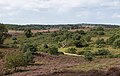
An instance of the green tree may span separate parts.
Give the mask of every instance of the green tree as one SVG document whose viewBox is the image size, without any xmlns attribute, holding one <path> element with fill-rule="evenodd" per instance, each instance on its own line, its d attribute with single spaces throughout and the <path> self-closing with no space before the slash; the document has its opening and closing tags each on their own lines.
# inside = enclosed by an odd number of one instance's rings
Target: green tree
<svg viewBox="0 0 120 76">
<path fill-rule="evenodd" d="M 33 53 L 37 51 L 37 47 L 31 44 L 24 44 L 20 46 L 20 50 L 24 52 L 25 53 L 27 51 L 31 51 Z"/>
<path fill-rule="evenodd" d="M 33 34 L 30 29 L 26 29 L 24 32 L 26 37 L 28 38 L 32 37 Z"/>
<path fill-rule="evenodd" d="M 7 36 L 6 36 L 8 31 L 4 24 L 0 24 L 0 44 L 3 44 L 4 41 Z"/>
<path fill-rule="evenodd" d="M 85 59 L 89 61 L 92 61 L 94 57 L 94 54 L 90 51 L 85 51 L 84 54 Z"/>
<path fill-rule="evenodd" d="M 33 63 L 33 57 L 31 53 L 29 52 L 24 53 L 20 52 L 16 52 L 5 56 L 5 66 L 10 69 L 14 68 L 16 72 L 17 69 L 16 68 L 20 66 L 26 66 L 30 64 L 32 61 Z"/>
<path fill-rule="evenodd" d="M 116 48 L 120 48 L 120 39 L 116 39 L 113 43 L 113 46 Z"/>
<path fill-rule="evenodd" d="M 48 53 L 52 55 L 59 55 L 58 48 L 57 48 L 53 46 L 48 49 Z"/>
</svg>

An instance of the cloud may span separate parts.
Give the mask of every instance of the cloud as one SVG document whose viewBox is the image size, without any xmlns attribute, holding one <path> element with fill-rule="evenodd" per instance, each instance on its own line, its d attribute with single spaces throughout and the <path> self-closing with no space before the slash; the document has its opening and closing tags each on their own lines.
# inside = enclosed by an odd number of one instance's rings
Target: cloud
<svg viewBox="0 0 120 76">
<path fill-rule="evenodd" d="M 120 10 L 120 0 L 0 0 L 0 17 L 4 18 L 4 19 L 8 17 L 17 17 L 15 16 L 19 17 L 24 16 L 28 17 L 29 16 L 36 17 L 39 21 L 39 19 L 38 19 L 36 14 L 40 14 L 38 16 L 44 17 L 41 19 L 47 18 L 45 19 L 50 19 L 51 15 L 54 15 L 54 18 L 58 19 L 56 18 L 59 16 L 64 16 L 59 18 L 63 18 L 67 16 L 70 16 L 66 18 L 67 20 L 67 18 L 71 18 L 71 16 L 68 15 L 72 15 L 76 17 L 75 18 L 77 17 L 77 19 L 82 18 L 80 19 L 90 18 L 94 18 L 92 17 L 99 19 L 103 19 L 107 17 L 111 14 L 108 13 L 108 10 L 114 11 L 115 10 Z M 113 15 L 114 19 L 116 16 L 118 19 L 119 15 L 119 14 L 115 14 Z M 23 17 L 22 19 L 28 19 L 24 17 Z M 112 12 L 112 14 L 115 13 L 116 12 Z M 30 15 L 28 15 L 29 13 Z M 27 14 L 28 16 L 26 16 Z M 18 17 L 17 19 L 19 19 Z M 15 21 L 17 21 L 16 19 Z M 41 14 L 43 15 L 40 15 Z"/>
<path fill-rule="evenodd" d="M 120 18 L 120 13 L 114 13 L 112 16 L 112 18 Z"/>
</svg>

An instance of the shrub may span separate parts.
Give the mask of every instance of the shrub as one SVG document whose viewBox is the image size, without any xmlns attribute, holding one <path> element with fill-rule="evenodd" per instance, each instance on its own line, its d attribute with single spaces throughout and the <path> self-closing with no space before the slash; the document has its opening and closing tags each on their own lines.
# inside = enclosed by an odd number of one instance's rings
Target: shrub
<svg viewBox="0 0 120 76">
<path fill-rule="evenodd" d="M 85 31 L 82 30 L 78 31 L 77 29 L 76 33 L 78 33 L 82 35 L 85 35 L 86 34 Z"/>
<path fill-rule="evenodd" d="M 120 39 L 116 39 L 113 43 L 113 46 L 116 48 L 120 48 Z"/>
<path fill-rule="evenodd" d="M 31 51 L 33 53 L 37 51 L 37 47 L 33 45 L 29 44 L 23 44 L 25 45 L 21 45 L 20 50 L 24 52 L 25 53 L 27 51 Z"/>
<path fill-rule="evenodd" d="M 111 36 L 108 40 L 107 38 L 107 44 L 112 45 L 115 40 L 120 38 L 120 35 L 115 35 Z"/>
<path fill-rule="evenodd" d="M 5 56 L 5 66 L 10 69 L 15 68 L 15 72 L 16 71 L 16 67 L 23 66 L 27 66 L 32 60 L 33 62 L 33 58 L 30 56 L 33 55 L 29 53 L 31 52 L 26 52 L 25 54 L 21 52 L 17 53 L 19 52 L 16 52 Z"/>
<path fill-rule="evenodd" d="M 26 29 L 24 32 L 26 37 L 28 38 L 32 37 L 33 34 L 30 29 Z"/>
<path fill-rule="evenodd" d="M 95 52 L 95 55 L 110 55 L 111 54 L 109 50 L 105 49 L 101 49 L 103 50 L 97 50 L 99 51 Z"/>
<path fill-rule="evenodd" d="M 41 32 L 37 32 L 36 34 L 35 32 L 35 36 L 38 36 L 43 34 Z"/>
<path fill-rule="evenodd" d="M 83 39 L 82 38 L 79 42 L 78 40 L 74 42 L 75 46 L 78 47 L 87 47 L 88 46 L 87 42 Z"/>
<path fill-rule="evenodd" d="M 94 57 L 94 54 L 90 51 L 85 51 L 84 54 L 84 58 L 89 61 L 92 61 Z"/>
<path fill-rule="evenodd" d="M 98 27 L 97 26 L 96 31 L 104 31 L 104 28 L 102 27 Z"/>
<path fill-rule="evenodd" d="M 76 54 L 76 50 L 77 52 L 76 48 L 68 48 L 65 52 L 67 53 Z"/>
<path fill-rule="evenodd" d="M 106 34 L 102 31 L 100 31 L 99 30 L 98 35 L 104 35 Z"/>
<path fill-rule="evenodd" d="M 73 35 L 73 40 L 80 40 L 81 39 L 81 35 L 80 35 L 77 33 Z"/>
<path fill-rule="evenodd" d="M 58 48 L 54 47 L 50 47 L 49 49 L 48 47 L 48 53 L 52 55 L 59 55 Z"/>
<path fill-rule="evenodd" d="M 91 36 L 86 36 L 85 39 L 88 43 L 89 42 L 91 41 Z"/>
<path fill-rule="evenodd" d="M 96 42 L 97 45 L 104 44 L 105 44 L 105 43 L 104 39 L 97 39 Z"/>
</svg>

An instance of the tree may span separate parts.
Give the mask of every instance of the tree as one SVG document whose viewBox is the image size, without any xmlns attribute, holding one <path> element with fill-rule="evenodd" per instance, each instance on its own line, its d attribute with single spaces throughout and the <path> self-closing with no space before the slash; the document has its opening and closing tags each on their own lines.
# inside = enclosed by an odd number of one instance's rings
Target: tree
<svg viewBox="0 0 120 76">
<path fill-rule="evenodd" d="M 26 37 L 28 38 L 32 37 L 33 34 L 30 29 L 28 29 L 24 31 Z"/>
<path fill-rule="evenodd" d="M 120 35 L 113 34 L 115 35 L 111 36 L 108 40 L 107 38 L 107 44 L 112 45 L 115 40 L 120 38 Z"/>
<path fill-rule="evenodd" d="M 29 63 L 33 62 L 33 57 L 31 53 L 29 52 L 24 53 L 20 52 L 14 52 L 16 53 L 12 53 L 10 54 L 5 56 L 5 66 L 10 69 L 14 68 L 16 72 L 17 69 L 16 68 L 20 66 L 25 66 L 29 65 Z"/>
<path fill-rule="evenodd" d="M 109 50 L 105 49 L 100 49 L 102 50 L 97 50 L 99 51 L 95 52 L 95 55 L 110 55 L 111 54 Z"/>
<path fill-rule="evenodd" d="M 104 28 L 102 27 L 98 27 L 97 26 L 96 31 L 104 31 Z"/>
<path fill-rule="evenodd" d="M 97 39 L 96 42 L 97 45 L 105 44 L 105 43 L 104 39 Z"/>
<path fill-rule="evenodd" d="M 4 24 L 0 24 L 0 44 L 3 44 L 4 41 L 7 36 L 6 36 L 8 31 Z"/>
<path fill-rule="evenodd" d="M 113 46 L 116 48 L 120 48 L 120 39 L 116 39 L 113 43 Z"/>
<path fill-rule="evenodd" d="M 57 48 L 53 46 L 48 49 L 48 53 L 52 55 L 59 55 L 58 48 Z"/>
<path fill-rule="evenodd" d="M 92 61 L 94 57 L 93 53 L 90 51 L 85 51 L 84 54 L 85 59 L 89 61 Z"/>
<path fill-rule="evenodd" d="M 37 51 L 37 47 L 31 44 L 23 44 L 22 46 L 21 44 L 20 50 L 24 52 L 25 53 L 27 51 L 31 51 L 33 53 Z"/>
</svg>

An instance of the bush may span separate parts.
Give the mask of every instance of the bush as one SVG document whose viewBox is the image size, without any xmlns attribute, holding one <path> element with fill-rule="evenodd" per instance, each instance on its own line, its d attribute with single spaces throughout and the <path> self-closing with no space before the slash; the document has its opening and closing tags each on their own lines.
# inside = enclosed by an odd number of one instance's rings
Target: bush
<svg viewBox="0 0 120 76">
<path fill-rule="evenodd" d="M 54 47 L 50 47 L 49 49 L 48 47 L 48 53 L 52 55 L 59 55 L 58 48 Z"/>
<path fill-rule="evenodd" d="M 118 39 L 113 42 L 113 46 L 116 48 L 120 48 L 120 39 Z"/>
<path fill-rule="evenodd" d="M 94 57 L 94 54 L 90 51 L 85 51 L 84 54 L 85 59 L 89 61 L 92 61 Z"/>
<path fill-rule="evenodd" d="M 16 71 L 16 67 L 23 66 L 27 66 L 32 60 L 33 62 L 32 54 L 30 52 L 26 52 L 25 54 L 21 52 L 16 52 L 5 56 L 5 66 L 10 69 L 15 68 L 15 72 Z"/>
<path fill-rule="evenodd" d="M 98 27 L 97 26 L 96 31 L 104 31 L 104 28 L 102 27 Z"/>
<path fill-rule="evenodd" d="M 67 53 L 76 54 L 76 50 L 77 52 L 76 48 L 68 48 L 65 52 Z"/>
<path fill-rule="evenodd" d="M 111 54 L 109 50 L 105 49 L 101 49 L 103 50 L 97 50 L 99 51 L 95 52 L 95 55 L 110 55 Z"/>
<path fill-rule="evenodd" d="M 33 53 L 37 51 L 37 47 L 33 45 L 29 44 L 23 44 L 25 45 L 21 45 L 20 50 L 24 52 L 25 53 L 27 51 L 31 51 Z"/>
<path fill-rule="evenodd" d="M 78 40 L 74 42 L 75 46 L 78 47 L 87 47 L 88 46 L 87 42 L 83 39 L 82 38 L 79 42 Z"/>
<path fill-rule="evenodd" d="M 30 29 L 26 29 L 24 32 L 26 37 L 28 38 L 32 37 L 33 34 Z"/>
<path fill-rule="evenodd" d="M 108 40 L 107 38 L 107 44 L 112 45 L 115 40 L 120 38 L 120 35 L 115 35 L 111 36 Z"/>
<path fill-rule="evenodd" d="M 105 44 L 105 43 L 104 39 L 97 39 L 96 42 L 97 45 L 104 44 Z"/>
<path fill-rule="evenodd" d="M 85 39 L 88 43 L 89 42 L 91 41 L 91 36 L 86 36 Z"/>
<path fill-rule="evenodd" d="M 37 32 L 36 34 L 35 32 L 35 36 L 38 36 L 43 34 L 41 32 Z"/>
</svg>

